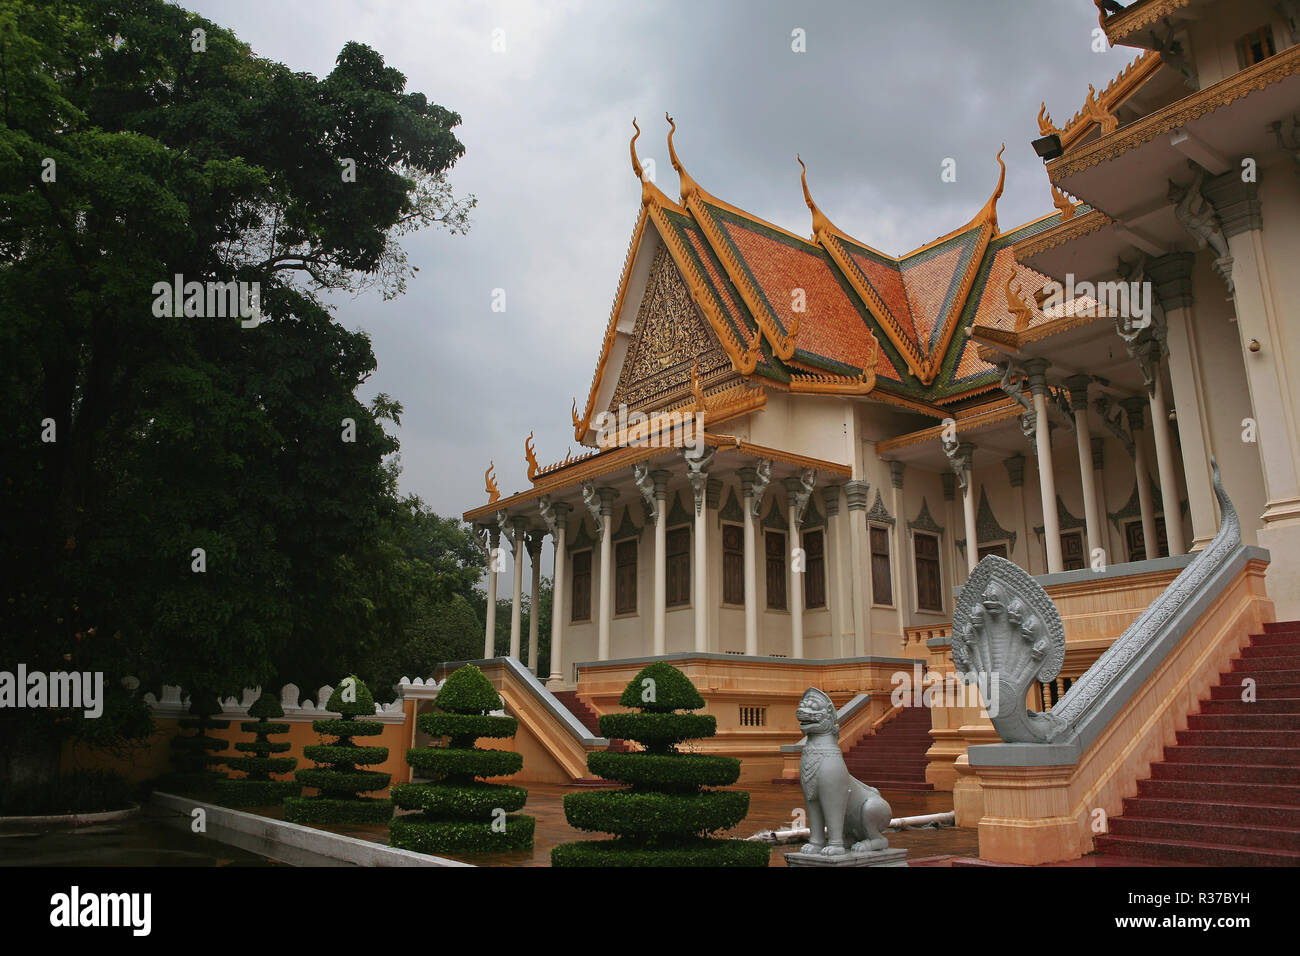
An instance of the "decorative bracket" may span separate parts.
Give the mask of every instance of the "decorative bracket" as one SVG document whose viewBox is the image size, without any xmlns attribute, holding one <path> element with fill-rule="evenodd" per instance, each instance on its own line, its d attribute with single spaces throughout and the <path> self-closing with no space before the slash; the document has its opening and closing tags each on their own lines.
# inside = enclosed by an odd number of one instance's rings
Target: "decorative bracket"
<svg viewBox="0 0 1300 956">
<path fill-rule="evenodd" d="M 997 365 L 1002 371 L 1000 385 L 1001 389 L 1025 409 L 1020 419 L 1022 432 L 1032 443 L 1036 435 L 1037 418 L 1032 402 L 1023 395 L 1023 385 L 1028 379 L 1028 373 L 1012 359 L 1009 358 Z"/>
<path fill-rule="evenodd" d="M 541 517 L 553 539 L 558 540 L 558 533 L 561 526 L 564 522 L 570 509 L 569 505 L 562 502 L 556 503 L 548 496 L 543 496 L 537 500 Z"/>
<path fill-rule="evenodd" d="M 633 465 L 633 479 L 636 486 L 645 502 L 647 521 L 654 523 L 658 520 L 659 503 L 655 495 L 655 482 L 651 476 L 648 464 L 640 463 Z"/>
<path fill-rule="evenodd" d="M 602 505 L 600 497 L 592 481 L 586 481 L 581 484 L 581 492 L 584 504 L 593 518 L 597 535 L 603 535 L 604 529 L 604 519 L 602 513 Z"/>
<path fill-rule="evenodd" d="M 687 467 L 687 476 L 694 495 L 695 513 L 698 518 L 701 514 L 706 500 L 708 476 L 708 470 L 716 454 L 716 448 L 706 445 L 699 455 L 693 455 L 684 447 L 681 452 L 684 461 Z"/>
<path fill-rule="evenodd" d="M 1227 286 L 1229 295 L 1235 294 L 1232 276 L 1232 257 L 1215 206 L 1201 193 L 1206 176 L 1206 170 L 1190 162 L 1194 170 L 1192 182 L 1187 187 L 1170 180 L 1167 195 L 1168 201 L 1173 204 L 1176 220 L 1196 241 L 1199 249 L 1212 248 L 1216 256 L 1214 267 Z"/>
<path fill-rule="evenodd" d="M 754 470 L 754 477 L 751 487 L 751 514 L 756 518 L 761 517 L 761 504 L 763 496 L 771 480 L 772 461 L 768 459 L 760 459 Z"/>
<path fill-rule="evenodd" d="M 1097 412 L 1106 428 L 1122 442 L 1131 458 L 1135 456 L 1136 451 L 1133 437 L 1122 424 L 1123 410 L 1116 405 L 1108 394 L 1104 393 L 1093 401 L 1093 407 Z M 1109 414 L 1114 406 L 1115 412 L 1113 417 Z"/>
<path fill-rule="evenodd" d="M 797 528 L 801 526 L 815 485 L 816 473 L 814 469 L 804 468 L 798 478 L 787 478 L 784 483 L 789 497 L 789 505 Z"/>
</svg>

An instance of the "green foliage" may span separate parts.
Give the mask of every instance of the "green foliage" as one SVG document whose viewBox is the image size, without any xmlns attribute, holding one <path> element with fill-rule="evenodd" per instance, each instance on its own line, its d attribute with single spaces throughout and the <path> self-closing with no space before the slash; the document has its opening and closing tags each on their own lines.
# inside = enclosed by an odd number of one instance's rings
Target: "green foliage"
<svg viewBox="0 0 1300 956">
<path fill-rule="evenodd" d="M 90 813 L 126 809 L 131 805 L 133 797 L 132 786 L 118 774 L 103 770 L 76 770 L 46 781 L 11 784 L 0 788 L 0 816 L 51 815 L 74 813 Z"/>
<path fill-rule="evenodd" d="M 729 785 L 739 779 L 740 761 L 729 757 L 678 753 L 675 745 L 687 739 L 714 736 L 717 721 L 713 716 L 672 712 L 702 708 L 704 701 L 686 676 L 667 663 L 657 662 L 643 669 L 627 686 L 619 702 L 640 708 L 640 713 L 603 714 L 599 719 L 600 733 L 645 744 L 646 752 L 594 752 L 588 755 L 588 769 L 599 777 L 633 785 L 630 789 L 593 791 L 565 794 L 563 802 L 567 822 L 577 829 L 615 834 L 614 840 L 562 844 L 552 848 L 552 866 L 766 866 L 769 854 L 767 845 L 710 838 L 710 834 L 734 828 L 748 813 L 749 793 L 742 791 L 701 789 Z"/>
<path fill-rule="evenodd" d="M 145 689 L 168 683 L 229 693 L 290 680 L 309 687 L 350 669 L 391 685 L 378 659 L 422 627 L 422 616 L 457 596 L 470 599 L 481 562 L 464 527 L 396 494 L 395 441 L 383 428 L 400 417 L 401 404 L 381 395 L 366 405 L 355 392 L 377 367 L 369 337 L 332 320 L 327 295 L 375 287 L 384 297 L 400 293 L 411 270 L 400 244 L 403 234 L 432 225 L 463 233 L 472 202 L 455 199 L 445 176 L 464 151 L 453 132 L 461 118 L 416 90 L 372 48 L 348 42 L 324 78 L 258 56 L 232 32 L 167 0 L 0 0 L 0 349 L 6 373 L 0 381 L 0 525 L 0 578 L 7 588 L 0 610 L 7 659 L 38 669 L 105 672 L 105 716 L 34 709 L 0 712 L 0 769 L 73 736 L 107 745 L 151 731 L 142 697 L 122 687 L 118 678 L 135 674 Z M 261 324 L 243 328 L 239 317 L 161 315 L 154 283 L 184 281 L 260 283 Z M 197 27 L 206 33 L 206 51 L 193 53 L 188 38 Z M 355 442 L 340 441 L 342 420 L 355 421 Z M 340 175 L 344 155 L 357 162 L 354 182 Z M 192 570 L 196 547 L 206 552 L 205 571 Z M 57 430 L 56 441 L 41 440 L 47 419 Z"/>
<path fill-rule="evenodd" d="M 523 756 L 515 751 L 468 748 L 448 748 L 432 747 L 408 750 L 407 759 L 408 764 L 425 775 L 450 776 L 462 776 L 486 778 L 512 775 L 522 769 Z"/>
<path fill-rule="evenodd" d="M 391 781 L 391 774 L 357 768 L 384 762 L 388 756 L 388 748 L 356 746 L 349 743 L 353 736 L 371 736 L 382 731 L 382 725 L 375 721 L 350 718 L 313 721 L 313 726 L 321 733 L 338 738 L 333 744 L 304 746 L 304 755 L 322 766 L 296 770 L 295 777 L 299 784 L 316 788 L 320 794 L 315 797 L 292 797 L 284 801 L 284 820 L 302 823 L 335 823 L 383 822 L 392 816 L 391 800 L 365 797 L 359 794 L 385 789 Z M 330 699 L 328 707 L 338 713 L 345 707 L 354 713 L 374 713 L 374 702 L 367 687 L 359 680 L 354 680 L 356 702 L 345 700 L 337 689 Z M 368 700 L 369 711 L 361 710 Z"/>
<path fill-rule="evenodd" d="M 513 737 L 517 731 L 518 721 L 515 717 L 469 714 L 424 713 L 417 717 L 417 724 L 422 731 L 432 737 L 451 736 L 468 736 L 471 740 L 481 738 L 493 738 L 500 739 Z"/>
<path fill-rule="evenodd" d="M 222 708 L 215 695 L 206 691 L 193 691 L 187 712 L 195 716 L 178 720 L 180 730 L 194 730 L 193 734 L 178 733 L 171 741 L 171 763 L 174 769 L 157 780 L 155 785 L 160 789 L 184 792 L 199 792 L 209 789 L 226 775 L 215 767 L 224 761 L 214 755 L 229 748 L 229 741 L 207 735 L 206 730 L 227 729 L 231 721 L 213 718 L 212 715 L 221 713 Z"/>
<path fill-rule="evenodd" d="M 717 755 L 693 754 L 659 754 L 607 751 L 596 751 L 588 754 L 587 767 L 601 778 L 629 784 L 635 787 L 662 790 L 694 790 L 702 786 L 727 786 L 737 782 L 740 772 L 740 759 Z"/>
<path fill-rule="evenodd" d="M 552 849 L 552 867 L 765 867 L 769 864 L 770 849 L 766 844 L 736 840 L 703 840 L 683 843 L 670 847 L 644 847 L 626 839 L 577 842 L 558 845 Z"/>
<path fill-rule="evenodd" d="M 375 702 L 367 685 L 354 675 L 350 675 L 339 682 L 339 686 L 334 689 L 326 705 L 327 710 L 342 714 L 345 718 L 358 716 L 371 717 L 375 714 Z"/>
<path fill-rule="evenodd" d="M 655 662 L 646 666 L 629 682 L 619 700 L 620 707 L 638 708 L 644 712 L 670 712 L 676 710 L 695 710 L 705 706 L 705 701 L 686 675 L 678 669 L 664 662 Z M 706 734 L 692 734 L 692 736 L 709 736 Z"/>
<path fill-rule="evenodd" d="M 241 722 L 241 730 L 255 734 L 255 740 L 235 742 L 235 749 L 250 756 L 224 758 L 227 768 L 246 774 L 243 778 L 218 782 L 214 790 L 219 801 L 234 806 L 264 806 L 278 804 L 286 797 L 300 795 L 301 784 L 293 781 L 273 780 L 270 775 L 292 772 L 298 763 L 295 757 L 271 757 L 272 753 L 281 753 L 291 748 L 288 741 L 269 741 L 269 735 L 289 733 L 289 724 L 272 722 L 270 718 L 283 716 L 283 710 L 278 698 L 265 692 L 249 709 L 250 716 L 258 716 L 257 720 Z"/>
<path fill-rule="evenodd" d="M 601 715 L 598 719 L 598 726 L 602 735 L 615 739 L 632 740 L 642 744 L 653 753 L 670 753 L 675 745 L 685 740 L 712 737 L 716 732 L 716 718 L 710 715 L 667 713 L 611 713 Z"/>
<path fill-rule="evenodd" d="M 479 668 L 473 665 L 464 665 L 448 676 L 432 705 L 447 713 L 481 715 L 500 708 L 502 704 L 500 694 Z"/>
<path fill-rule="evenodd" d="M 419 819 L 407 816 L 393 819 L 390 824 L 390 842 L 392 846 L 423 853 L 453 853 L 474 854 L 523 850 L 531 848 L 534 840 L 535 818 L 526 815 L 508 814 L 497 831 L 488 823 L 453 820 Z"/>
<path fill-rule="evenodd" d="M 491 716 L 487 712 L 502 707 L 502 699 L 486 676 L 474 665 L 465 665 L 448 676 L 432 704 L 444 712 L 420 715 L 419 727 L 432 737 L 450 736 L 451 746 L 408 749 L 407 762 L 413 769 L 436 779 L 430 783 L 399 785 L 392 789 L 393 802 L 400 808 L 422 812 L 395 819 L 390 826 L 390 845 L 427 853 L 450 852 L 475 853 L 521 849 L 533 846 L 534 818 L 507 814 L 524 806 L 528 792 L 520 787 L 480 782 L 484 778 L 513 775 L 523 768 L 523 755 L 513 751 L 474 748 L 472 744 L 479 737 L 510 738 L 518 728 L 516 718 Z"/>
</svg>

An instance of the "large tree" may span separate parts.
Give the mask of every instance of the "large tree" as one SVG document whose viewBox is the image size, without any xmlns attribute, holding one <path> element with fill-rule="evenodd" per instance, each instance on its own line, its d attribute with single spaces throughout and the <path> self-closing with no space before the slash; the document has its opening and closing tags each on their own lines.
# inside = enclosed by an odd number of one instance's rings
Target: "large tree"
<svg viewBox="0 0 1300 956">
<path fill-rule="evenodd" d="M 473 201 L 455 201 L 444 175 L 464 151 L 452 131 L 460 117 L 417 92 L 371 48 L 349 42 L 324 80 L 258 57 L 230 31 L 163 0 L 0 0 L 0 428 L 4 479 L 0 670 L 22 661 L 32 670 L 102 670 L 112 691 L 123 674 L 223 694 L 290 679 L 311 687 L 337 674 L 368 638 L 375 607 L 360 575 L 383 570 L 381 531 L 396 506 L 395 469 L 384 462 L 397 446 L 380 425 L 401 410 L 386 398 L 368 409 L 354 394 L 377 365 L 367 336 L 335 324 L 321 297 L 329 290 L 378 287 L 386 298 L 401 292 L 411 271 L 398 240 L 409 229 L 436 223 L 460 232 Z M 111 737 L 139 725 L 139 708 L 117 693 L 101 721 L 24 710 L 0 712 L 0 777 L 16 751 L 51 753 L 50 742 L 68 731 Z M 210 315 L 168 316 L 154 287 L 179 275 L 187 281 L 260 283 L 260 321 Z"/>
</svg>

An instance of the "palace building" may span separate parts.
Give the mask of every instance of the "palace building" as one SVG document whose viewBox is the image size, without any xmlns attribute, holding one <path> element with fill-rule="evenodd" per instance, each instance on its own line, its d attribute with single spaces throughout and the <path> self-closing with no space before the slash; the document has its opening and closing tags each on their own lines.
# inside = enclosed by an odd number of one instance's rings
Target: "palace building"
<svg viewBox="0 0 1300 956">
<path fill-rule="evenodd" d="M 1267 593 L 1249 592 L 1255 618 L 1300 619 L 1300 374 L 1300 121 L 1300 3 L 1262 0 L 1137 0 L 1123 9 L 1096 3 L 1107 38 L 1139 54 L 1105 89 L 1080 91 L 1081 109 L 1059 126 L 1045 103 L 1018 148 L 1034 147 L 1045 160 L 1044 217 L 1019 226 L 998 221 L 1006 165 L 989 166 L 989 201 L 950 233 L 898 257 L 874 248 L 815 200 L 816 169 L 801 174 L 810 221 L 787 229 L 752 215 L 691 177 L 670 118 L 667 148 L 680 185 L 674 198 L 644 176 L 633 135 L 630 162 L 641 189 L 632 235 L 588 392 L 574 402 L 571 425 L 585 453 L 543 466 L 526 442 L 527 487 L 503 496 L 489 468 L 486 501 L 464 513 L 492 554 L 484 657 L 492 657 L 497 597 L 513 597 L 509 656 L 537 670 L 537 633 L 521 634 L 524 552 L 530 553 L 534 594 L 545 538 L 555 552 L 550 671 L 536 676 L 575 713 L 615 709 L 617 693 L 647 658 L 668 657 L 690 674 L 720 721 L 716 749 L 745 756 L 747 771 L 770 778 L 794 773 L 781 748 L 799 737 L 792 709 L 809 682 L 828 689 L 838 705 L 866 693 L 861 721 L 842 716 L 845 747 L 899 715 L 888 699 L 892 676 L 915 663 L 947 671 L 956 593 L 984 555 L 1001 555 L 1038 579 L 1061 610 L 1068 644 L 1060 678 L 1040 685 L 1034 704 L 1047 711 L 1215 536 L 1221 518 L 1212 481 L 1212 458 L 1240 517 L 1242 540 Z M 978 708 L 944 707 L 926 715 L 917 763 L 901 768 L 863 764 L 863 772 L 953 791 L 960 824 L 978 825 L 985 804 L 966 747 L 1000 739 Z M 1022 846 L 1001 858 L 1033 858 Z"/>
</svg>

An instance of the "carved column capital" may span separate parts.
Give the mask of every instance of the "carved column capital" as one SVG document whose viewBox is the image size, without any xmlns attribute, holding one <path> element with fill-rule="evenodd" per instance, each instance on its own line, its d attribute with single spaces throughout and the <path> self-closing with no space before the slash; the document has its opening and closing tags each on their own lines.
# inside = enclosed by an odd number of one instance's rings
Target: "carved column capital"
<svg viewBox="0 0 1300 956">
<path fill-rule="evenodd" d="M 1022 364 L 1030 387 L 1031 393 L 1035 395 L 1042 394 L 1046 395 L 1047 386 L 1046 377 L 1046 372 L 1050 365 L 1049 359 L 1040 357 L 1026 359 Z"/>
<path fill-rule="evenodd" d="M 1019 454 L 1005 459 L 1003 463 L 1007 470 L 1011 486 L 1014 488 L 1022 487 L 1024 483 L 1024 473 L 1026 460 L 1023 455 Z"/>
<path fill-rule="evenodd" d="M 532 562 L 536 562 L 540 555 L 541 549 L 546 536 L 546 532 L 539 530 L 527 532 L 525 539 L 525 546 Z"/>
<path fill-rule="evenodd" d="M 804 469 L 799 477 L 788 477 L 782 480 L 787 493 L 787 500 L 797 525 L 802 522 L 815 482 L 815 471 L 811 469 Z"/>
<path fill-rule="evenodd" d="M 1146 266 L 1146 276 L 1153 282 L 1157 299 L 1167 312 L 1190 307 L 1193 303 L 1193 292 L 1192 275 L 1194 267 L 1195 256 L 1188 252 L 1175 252 L 1147 260 Z"/>
<path fill-rule="evenodd" d="M 870 486 L 869 482 L 861 480 L 855 480 L 844 483 L 844 487 L 848 509 L 852 511 L 865 511 L 868 507 L 868 494 Z"/>
<path fill-rule="evenodd" d="M 1218 215 L 1224 237 L 1228 239 L 1247 231 L 1262 229 L 1261 205 L 1258 196 L 1258 181 L 1243 181 L 1241 169 L 1233 169 L 1221 175 L 1207 178 L 1202 187 L 1202 193 Z"/>
<path fill-rule="evenodd" d="M 904 485 L 905 462 L 894 460 L 888 463 L 890 469 L 891 487 L 897 489 L 902 489 Z"/>
<path fill-rule="evenodd" d="M 1148 401 L 1138 397 L 1124 398 L 1118 403 L 1125 411 L 1130 431 L 1135 434 L 1144 427 L 1145 414 L 1148 407 Z"/>
<path fill-rule="evenodd" d="M 837 516 L 840 510 L 840 496 L 843 486 L 836 484 L 822 487 L 822 495 L 827 517 L 829 518 Z"/>
<path fill-rule="evenodd" d="M 567 524 L 567 517 L 572 507 L 566 502 L 553 502 L 549 496 L 543 496 L 538 499 L 539 511 L 544 522 L 549 532 L 553 537 L 557 536 L 561 526 Z"/>
<path fill-rule="evenodd" d="M 751 512 L 754 517 L 760 517 L 762 499 L 767 487 L 771 480 L 771 473 L 772 461 L 765 459 L 761 459 L 752 467 L 748 466 L 740 468 L 737 472 L 741 479 L 744 496 L 749 499 Z"/>
<path fill-rule="evenodd" d="M 1064 383 L 1069 392 L 1069 407 L 1073 413 L 1086 412 L 1088 401 L 1087 390 L 1092 381 L 1092 377 L 1085 374 L 1079 374 L 1067 378 Z"/>
</svg>

